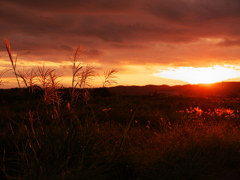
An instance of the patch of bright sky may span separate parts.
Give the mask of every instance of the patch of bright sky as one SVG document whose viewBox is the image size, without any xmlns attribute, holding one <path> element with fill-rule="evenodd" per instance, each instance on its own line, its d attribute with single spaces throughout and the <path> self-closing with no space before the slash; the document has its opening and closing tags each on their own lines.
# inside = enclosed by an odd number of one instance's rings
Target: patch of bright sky
<svg viewBox="0 0 240 180">
<path fill-rule="evenodd" d="M 169 68 L 166 70 L 164 70 L 159 73 L 155 73 L 154 75 L 157 76 L 172 79 L 180 80 L 188 82 L 192 84 L 194 84 L 207 83 L 205 84 L 219 82 L 230 79 L 240 77 L 240 71 L 235 69 L 236 68 L 227 65 L 223 66 L 216 65 L 212 67 L 201 67 L 197 68 L 193 67 L 185 67 L 173 68 Z"/>
<path fill-rule="evenodd" d="M 225 39 L 219 38 L 202 38 L 202 40 L 204 40 L 208 42 L 214 43 L 218 43 L 224 40 Z"/>
</svg>

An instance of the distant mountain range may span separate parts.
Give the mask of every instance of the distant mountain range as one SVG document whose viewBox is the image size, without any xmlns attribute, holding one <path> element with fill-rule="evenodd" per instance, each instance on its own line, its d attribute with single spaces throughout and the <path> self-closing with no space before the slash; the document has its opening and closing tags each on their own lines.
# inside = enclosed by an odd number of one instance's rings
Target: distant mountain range
<svg viewBox="0 0 240 180">
<path fill-rule="evenodd" d="M 108 88 L 111 94 L 120 95 L 146 95 L 159 96 L 174 95 L 195 96 L 225 96 L 240 97 L 240 82 L 219 82 L 221 83 L 208 84 L 186 85 L 178 85 L 174 86 L 162 85 L 157 85 L 135 86 L 120 86 L 112 87 Z"/>
<path fill-rule="evenodd" d="M 215 96 L 236 97 L 240 97 L 240 82 L 222 82 L 213 84 L 181 85 L 172 86 L 164 85 L 157 85 L 135 86 L 118 86 L 106 88 L 100 88 L 90 89 L 90 93 L 96 96 L 122 95 L 131 96 L 169 96 L 173 95 L 184 96 L 191 96 L 200 97 Z M 0 89 L 0 98 L 9 100 L 13 102 L 18 99 L 23 100 L 29 97 L 29 89 L 23 88 L 22 89 L 16 88 L 10 89 Z M 31 96 L 38 97 L 43 96 L 44 92 L 40 89 L 36 89 L 35 92 Z M 69 96 L 69 87 L 64 89 L 59 89 L 59 91 L 64 92 L 65 96 Z"/>
</svg>

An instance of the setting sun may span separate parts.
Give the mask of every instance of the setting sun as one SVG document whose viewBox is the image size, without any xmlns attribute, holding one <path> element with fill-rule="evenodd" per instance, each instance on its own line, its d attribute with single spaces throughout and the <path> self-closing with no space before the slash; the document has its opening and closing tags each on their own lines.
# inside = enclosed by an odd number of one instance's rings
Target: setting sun
<svg viewBox="0 0 240 180">
<path fill-rule="evenodd" d="M 240 76 L 240 72 L 235 69 L 231 66 L 223 66 L 215 65 L 217 66 L 209 67 L 201 67 L 197 68 L 191 67 L 182 67 L 174 69 L 175 68 L 169 68 L 166 70 L 164 70 L 159 73 L 153 74 L 156 76 L 162 77 L 170 79 L 175 79 L 185 81 L 191 84 L 202 84 L 200 83 L 206 84 L 218 82 L 238 77 Z"/>
</svg>

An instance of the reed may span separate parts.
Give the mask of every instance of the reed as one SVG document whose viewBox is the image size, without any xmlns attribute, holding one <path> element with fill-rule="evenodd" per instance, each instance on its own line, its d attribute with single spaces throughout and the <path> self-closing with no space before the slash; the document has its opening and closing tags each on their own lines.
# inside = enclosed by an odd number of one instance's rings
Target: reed
<svg viewBox="0 0 240 180">
<path fill-rule="evenodd" d="M 72 87 L 73 89 L 77 87 L 78 83 L 77 77 L 79 73 L 83 67 L 80 62 L 77 61 L 78 55 L 80 54 L 82 47 L 80 46 L 79 45 L 74 54 L 74 55 L 72 67 Z"/>
<path fill-rule="evenodd" d="M 89 64 L 84 66 L 81 62 L 78 61 L 78 57 L 81 53 L 81 51 L 82 47 L 80 46 L 79 45 L 74 54 L 72 62 L 72 85 L 70 95 L 71 93 L 71 100 L 72 106 L 81 96 L 86 102 L 89 98 L 89 94 L 88 89 L 89 88 L 91 87 L 90 83 L 91 81 L 95 76 L 95 67 Z M 81 91 L 77 90 L 80 89 Z"/>
<path fill-rule="evenodd" d="M 34 93 L 36 86 L 35 87 L 36 83 L 36 73 L 34 69 L 32 68 L 31 70 L 27 71 L 18 71 L 18 74 L 17 74 L 19 78 L 21 78 L 26 88 L 29 88 L 30 92 L 33 93 Z"/>
<path fill-rule="evenodd" d="M 47 104 L 56 103 L 59 105 L 61 100 L 60 95 L 60 94 L 57 90 L 59 89 L 60 85 L 61 84 L 59 84 L 61 80 L 59 79 L 60 77 L 59 75 L 55 73 L 55 69 L 45 69 L 45 68 L 44 64 L 42 67 L 38 67 L 38 68 L 35 73 L 36 73 L 36 77 L 38 81 L 41 88 L 43 89 L 44 93 L 44 98 L 43 98 L 46 103 Z"/>
<path fill-rule="evenodd" d="M 4 41 L 5 46 L 7 50 L 11 63 L 15 76 L 18 84 L 18 87 L 21 88 L 17 73 L 16 66 L 17 68 L 17 55 L 14 61 L 14 58 L 13 60 L 12 53 L 9 40 L 5 38 Z"/>
<path fill-rule="evenodd" d="M 102 84 L 103 84 L 102 86 L 103 88 L 107 86 L 108 85 L 110 86 L 114 84 L 117 84 L 117 81 L 115 80 L 117 77 L 115 74 L 119 71 L 116 69 L 109 69 L 105 71 L 104 72 L 104 80 Z"/>
</svg>

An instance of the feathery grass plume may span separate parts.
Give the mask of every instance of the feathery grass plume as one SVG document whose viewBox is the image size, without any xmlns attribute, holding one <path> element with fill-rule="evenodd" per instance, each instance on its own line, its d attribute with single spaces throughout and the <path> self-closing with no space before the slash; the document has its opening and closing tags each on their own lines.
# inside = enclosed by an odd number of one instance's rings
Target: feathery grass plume
<svg viewBox="0 0 240 180">
<path fill-rule="evenodd" d="M 76 50 L 74 54 L 73 60 L 72 63 L 72 88 L 70 93 L 71 95 L 71 100 L 72 102 L 79 97 L 79 94 L 76 90 L 78 84 L 77 81 L 77 76 L 79 72 L 83 67 L 83 65 L 79 62 L 77 62 L 78 55 L 79 55 L 82 48 L 81 45 L 79 45 Z"/>
<path fill-rule="evenodd" d="M 76 80 L 77 82 L 76 78 L 76 77 L 79 72 L 83 67 L 80 62 L 78 64 L 77 62 L 77 58 L 80 53 L 80 52 L 82 48 L 83 47 L 79 46 L 78 47 L 75 52 L 74 55 L 72 69 L 72 88 L 76 88 L 77 84 L 77 83 L 75 85 Z"/>
<path fill-rule="evenodd" d="M 35 73 L 36 73 L 36 76 L 44 92 L 44 100 L 47 104 L 56 103 L 59 105 L 60 103 L 60 96 L 57 90 L 59 87 L 59 82 L 61 81 L 57 79 L 60 77 L 60 76 L 55 73 L 55 69 L 49 69 L 45 70 L 45 66 L 43 65 L 42 67 L 38 67 L 38 68 Z"/>
<path fill-rule="evenodd" d="M 107 85 L 111 86 L 113 84 L 117 84 L 117 82 L 113 79 L 115 79 L 118 77 L 114 75 L 119 71 L 116 69 L 110 69 L 105 71 L 104 72 L 104 78 L 105 78 L 103 82 L 103 87 L 105 87 Z"/>
<path fill-rule="evenodd" d="M 30 90 L 33 94 L 36 80 L 35 77 L 36 79 L 36 73 L 34 69 L 32 67 L 32 69 L 26 72 L 24 71 L 18 71 L 18 75 L 17 73 L 18 77 L 20 77 L 21 78 L 26 87 L 26 88 L 30 88 Z"/>
<path fill-rule="evenodd" d="M 50 69 L 45 70 L 45 66 L 44 63 L 42 67 L 38 67 L 38 69 L 36 71 L 36 75 L 41 87 L 44 89 L 48 87 L 49 87 L 51 82 L 49 80 L 49 74 L 53 72 L 54 70 L 53 68 L 52 70 Z"/>
<path fill-rule="evenodd" d="M 89 80 L 90 82 L 95 75 L 95 70 L 94 72 L 95 67 L 91 65 L 86 65 L 84 68 L 83 67 L 81 72 L 77 74 L 77 86 L 78 84 L 79 88 L 83 88 L 90 87 Z"/>
<path fill-rule="evenodd" d="M 62 94 L 59 90 L 60 87 L 59 82 L 62 80 L 59 80 L 59 75 L 55 73 L 55 69 L 45 69 L 45 68 L 44 64 L 42 67 L 38 67 L 38 68 L 36 71 L 36 77 L 38 81 L 39 82 L 43 92 L 43 100 L 45 113 L 48 115 L 53 122 L 58 122 L 58 124 L 61 120 L 64 124 L 61 114 L 61 104 L 62 100 L 61 98 Z"/>
<path fill-rule="evenodd" d="M 14 71 L 15 76 L 18 84 L 19 88 L 21 88 L 19 80 L 17 74 L 16 70 L 17 56 L 16 57 L 14 61 L 13 59 L 11 49 L 9 40 L 5 38 L 4 39 L 4 43 L 8 53 L 12 66 L 12 67 Z"/>
<path fill-rule="evenodd" d="M 74 88 L 73 89 L 73 90 L 75 94 L 71 94 L 73 95 L 73 99 L 76 99 L 80 97 L 81 96 L 83 100 L 87 103 L 87 102 L 90 98 L 90 94 L 88 89 L 91 85 L 90 84 L 91 81 L 95 75 L 95 70 L 94 72 L 95 67 L 90 65 L 87 65 L 82 68 L 81 69 L 76 75 L 76 83 Z M 77 92 L 75 92 L 76 88 L 78 88 L 82 90 Z"/>
<path fill-rule="evenodd" d="M 55 71 L 56 70 L 52 71 L 49 74 L 50 88 L 47 88 L 51 91 L 50 92 L 49 94 L 53 102 L 57 104 L 59 107 L 61 100 L 61 93 L 57 91 L 60 87 L 60 84 L 59 84 L 61 80 L 60 78 L 59 80 L 60 76 L 61 75 L 56 74 Z"/>
<path fill-rule="evenodd" d="M 91 80 L 91 77 L 95 76 L 94 67 L 90 65 L 83 66 L 82 63 L 77 61 L 78 55 L 79 55 L 82 48 L 83 47 L 79 46 L 78 47 L 75 52 L 74 55 L 72 69 L 72 88 L 74 89 L 78 87 L 81 88 L 86 88 L 84 87 L 89 86 L 88 80 Z"/>
<path fill-rule="evenodd" d="M 88 94 L 89 94 L 86 89 L 86 87 L 89 87 L 90 85 L 89 81 L 95 76 L 94 67 L 90 65 L 85 65 L 87 66 L 82 65 L 82 63 L 77 60 L 82 48 L 81 45 L 80 47 L 79 45 L 74 54 L 72 65 L 72 88 L 70 93 L 71 95 L 71 100 L 72 102 L 79 98 L 82 94 L 84 99 L 88 99 Z M 84 89 L 86 90 L 83 93 L 79 91 L 76 91 L 77 88 Z M 86 94 L 86 98 L 85 96 Z"/>
</svg>

